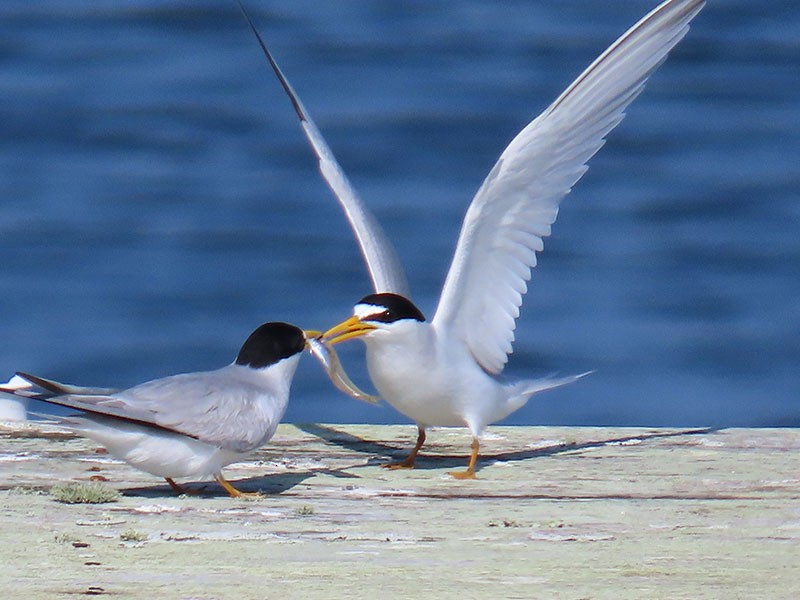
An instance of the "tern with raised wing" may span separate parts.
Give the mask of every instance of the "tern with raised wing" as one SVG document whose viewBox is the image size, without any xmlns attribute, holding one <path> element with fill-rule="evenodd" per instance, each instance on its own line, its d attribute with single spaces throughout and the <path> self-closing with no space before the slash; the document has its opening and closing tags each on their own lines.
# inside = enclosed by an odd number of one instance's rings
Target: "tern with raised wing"
<svg viewBox="0 0 800 600">
<path fill-rule="evenodd" d="M 418 440 L 407 460 L 387 466 L 412 468 L 429 426 L 466 426 L 474 437 L 467 471 L 452 473 L 456 478 L 474 478 L 481 436 L 486 426 L 504 418 L 525 404 L 532 394 L 574 381 L 580 376 L 512 381 L 500 377 L 513 346 L 515 324 L 531 272 L 564 198 L 587 170 L 587 161 L 604 145 L 606 136 L 623 119 L 627 106 L 641 93 L 647 80 L 689 30 L 689 23 L 704 6 L 704 0 L 667 0 L 646 15 L 603 52 L 559 97 L 510 142 L 478 190 L 466 212 L 452 262 L 433 318 L 429 322 L 411 300 L 406 277 L 394 250 L 380 226 L 354 190 L 304 106 L 272 56 L 249 17 L 248 21 L 292 105 L 319 161 L 320 171 L 346 214 L 367 265 L 375 292 L 356 303 L 353 316 L 325 333 L 322 342 L 332 345 L 357 336 L 365 342 L 368 371 L 375 388 L 389 404 L 418 423 Z"/>
</svg>

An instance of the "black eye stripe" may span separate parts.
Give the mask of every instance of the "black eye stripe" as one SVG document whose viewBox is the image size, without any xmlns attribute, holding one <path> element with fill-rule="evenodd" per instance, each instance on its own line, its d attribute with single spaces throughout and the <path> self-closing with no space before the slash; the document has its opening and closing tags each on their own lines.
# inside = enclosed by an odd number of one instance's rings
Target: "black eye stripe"
<svg viewBox="0 0 800 600">
<path fill-rule="evenodd" d="M 387 323 L 391 323 L 396 321 L 402 319 L 402 317 L 396 317 L 392 312 L 387 310 L 373 315 L 369 315 L 362 320 L 366 321 Z"/>
</svg>

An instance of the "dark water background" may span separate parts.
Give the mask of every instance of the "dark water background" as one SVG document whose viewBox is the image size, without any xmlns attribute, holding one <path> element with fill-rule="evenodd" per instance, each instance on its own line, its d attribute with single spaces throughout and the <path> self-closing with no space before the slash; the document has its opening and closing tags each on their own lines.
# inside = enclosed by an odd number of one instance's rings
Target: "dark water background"
<svg viewBox="0 0 800 600">
<path fill-rule="evenodd" d="M 249 331 L 264 320 L 287 320 L 305 327 L 324 328 L 349 315 L 353 302 L 371 290 L 358 251 L 342 216 L 321 179 L 294 117 L 235 4 L 226 0 L 47 1 L 4 0 L 0 13 L 0 376 L 21 369 L 75 383 L 128 386 L 157 376 L 221 366 L 231 360 Z M 711 0 L 684 41 L 637 101 L 562 208 L 527 295 L 508 372 L 519 375 L 598 371 L 578 384 L 538 397 L 508 421 L 523 424 L 717 425 L 800 425 L 800 5 L 795 1 Z M 507 142 L 611 42 L 655 4 L 654 0 L 599 0 L 386 2 L 351 0 L 324 3 L 250 0 L 250 8 L 265 37 L 352 179 L 400 249 L 420 308 L 432 315 L 467 203 Z M 408 422 L 389 408 L 374 409 L 336 394 L 314 362 L 307 359 L 298 371 L 288 421 Z M 361 344 L 351 343 L 343 358 L 365 386 Z"/>
</svg>

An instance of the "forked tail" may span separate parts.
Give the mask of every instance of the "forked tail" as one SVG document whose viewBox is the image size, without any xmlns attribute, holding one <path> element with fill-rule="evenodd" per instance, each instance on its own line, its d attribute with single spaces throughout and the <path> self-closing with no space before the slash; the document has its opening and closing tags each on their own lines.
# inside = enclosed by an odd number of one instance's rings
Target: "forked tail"
<svg viewBox="0 0 800 600">
<path fill-rule="evenodd" d="M 531 396 L 540 392 L 563 386 L 574 382 L 584 377 L 593 373 L 595 371 L 588 371 L 580 374 L 561 377 L 548 377 L 537 379 L 516 381 L 508 386 L 509 392 L 509 404 L 512 410 L 516 410 L 525 404 Z"/>
</svg>

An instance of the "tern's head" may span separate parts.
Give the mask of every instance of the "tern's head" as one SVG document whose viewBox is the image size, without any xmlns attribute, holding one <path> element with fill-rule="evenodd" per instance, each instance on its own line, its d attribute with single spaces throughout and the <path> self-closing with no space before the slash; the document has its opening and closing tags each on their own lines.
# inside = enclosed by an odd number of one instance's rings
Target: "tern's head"
<svg viewBox="0 0 800 600">
<path fill-rule="evenodd" d="M 425 318 L 421 311 L 407 298 L 393 293 L 379 293 L 366 296 L 354 306 L 354 316 L 327 331 L 323 336 L 326 342 L 333 344 L 349 339 L 362 336 L 368 336 L 377 332 L 389 332 L 413 323 L 425 322 Z"/>
<path fill-rule="evenodd" d="M 239 365 L 246 366 L 256 369 L 261 369 L 275 364 L 284 359 L 300 354 L 306 346 L 306 335 L 301 329 L 289 324 L 278 322 L 269 322 L 261 325 L 250 335 L 241 348 L 235 363 Z"/>
</svg>

